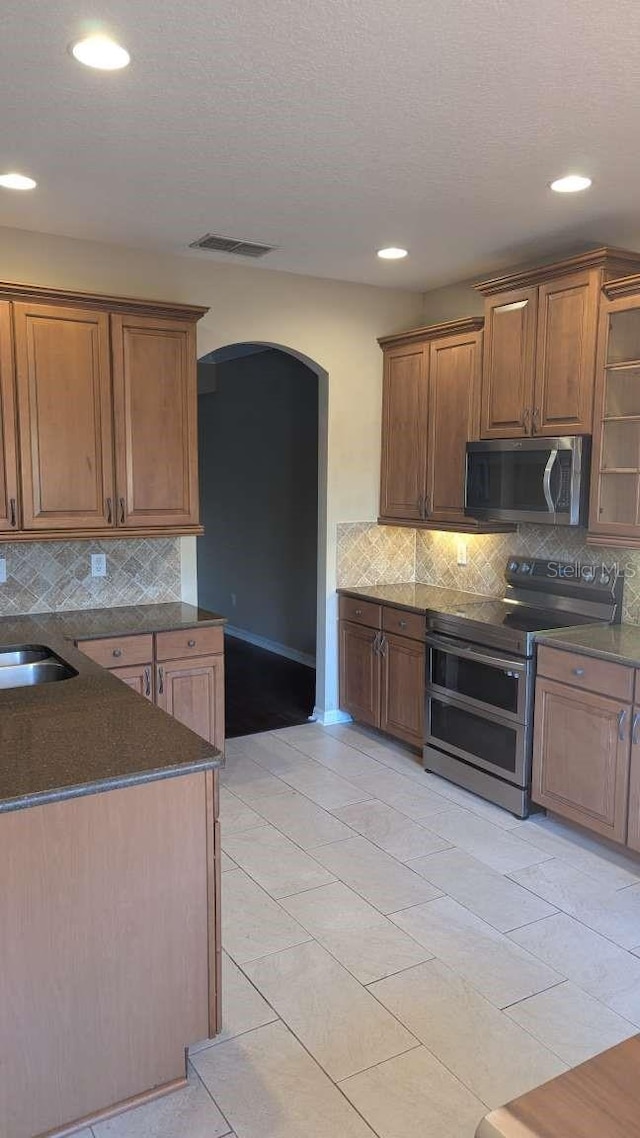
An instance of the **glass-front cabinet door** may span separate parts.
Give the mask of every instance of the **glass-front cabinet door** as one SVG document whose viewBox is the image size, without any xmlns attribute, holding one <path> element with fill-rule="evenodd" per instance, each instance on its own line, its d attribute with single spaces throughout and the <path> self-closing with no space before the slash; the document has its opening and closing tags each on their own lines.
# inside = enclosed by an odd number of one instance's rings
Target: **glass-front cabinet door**
<svg viewBox="0 0 640 1138">
<path fill-rule="evenodd" d="M 598 540 L 621 538 L 625 545 L 640 543 L 640 278 L 629 278 L 637 283 L 637 292 L 624 295 L 614 295 L 622 285 L 605 286 L 605 294 L 612 294 L 603 302 L 599 329 L 598 370 L 594 423 L 594 441 L 589 531 Z"/>
</svg>

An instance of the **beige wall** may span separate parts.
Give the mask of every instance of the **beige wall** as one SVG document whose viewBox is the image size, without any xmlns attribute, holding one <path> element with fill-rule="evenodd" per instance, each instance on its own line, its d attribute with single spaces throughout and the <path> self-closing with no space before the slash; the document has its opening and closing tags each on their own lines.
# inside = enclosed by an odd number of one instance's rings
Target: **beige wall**
<svg viewBox="0 0 640 1138">
<path fill-rule="evenodd" d="M 348 284 L 213 261 L 205 255 L 168 255 L 0 228 L 0 275 L 5 280 L 203 304 L 211 309 L 198 328 L 198 355 L 238 341 L 257 341 L 284 346 L 310 358 L 328 372 L 328 432 L 326 558 L 327 631 L 325 663 L 320 662 L 320 705 L 326 709 L 337 708 L 335 621 L 336 526 L 339 521 L 372 520 L 377 514 L 380 432 L 381 359 L 376 337 L 420 324 L 424 312 L 421 294 Z M 194 596 L 194 550 L 184 543 L 183 585 L 186 596 Z"/>
</svg>

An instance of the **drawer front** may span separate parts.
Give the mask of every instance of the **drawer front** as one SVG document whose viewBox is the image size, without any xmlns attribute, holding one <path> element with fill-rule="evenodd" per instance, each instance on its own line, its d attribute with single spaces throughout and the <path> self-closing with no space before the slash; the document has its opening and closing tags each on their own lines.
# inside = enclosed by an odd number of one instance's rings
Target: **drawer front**
<svg viewBox="0 0 640 1138">
<path fill-rule="evenodd" d="M 426 614 L 405 611 L 385 606 L 382 613 L 382 627 L 384 631 L 401 635 L 408 638 L 424 642 L 426 631 Z"/>
<path fill-rule="evenodd" d="M 153 639 L 151 634 L 136 636 L 117 637 L 77 643 L 79 650 L 103 667 L 112 668 L 151 663 L 153 658 Z"/>
<path fill-rule="evenodd" d="M 156 633 L 156 659 L 160 661 L 204 656 L 223 653 L 224 647 L 224 633 L 222 627 L 217 626 Z"/>
<path fill-rule="evenodd" d="M 373 602 L 345 596 L 340 596 L 339 619 L 379 629 L 382 627 L 382 606 Z"/>
<path fill-rule="evenodd" d="M 634 669 L 610 661 L 541 645 L 538 650 L 537 663 L 537 674 L 581 689 L 600 693 L 627 702 L 632 702 L 633 696 Z"/>
</svg>

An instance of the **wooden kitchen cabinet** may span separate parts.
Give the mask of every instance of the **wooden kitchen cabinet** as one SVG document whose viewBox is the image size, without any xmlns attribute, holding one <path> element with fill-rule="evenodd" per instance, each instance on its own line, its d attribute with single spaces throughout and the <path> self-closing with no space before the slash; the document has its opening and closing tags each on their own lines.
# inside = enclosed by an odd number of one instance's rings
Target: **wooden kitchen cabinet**
<svg viewBox="0 0 640 1138">
<path fill-rule="evenodd" d="M 532 798 L 536 803 L 613 840 L 621 843 L 626 842 L 631 741 L 633 730 L 632 707 L 633 669 L 549 647 L 540 647 L 535 697 Z M 557 676 L 564 676 L 568 682 L 560 682 Z M 608 693 L 618 688 L 616 696 Z"/>
<path fill-rule="evenodd" d="M 358 721 L 379 729 L 416 747 L 423 746 L 425 668 L 425 620 L 423 615 L 365 602 L 359 603 L 353 597 L 341 596 L 340 601 L 340 707 Z M 405 630 L 406 635 L 399 634 L 390 628 Z"/>
<path fill-rule="evenodd" d="M 502 524 L 480 523 L 464 516 L 464 493 L 466 441 L 478 436 L 483 318 L 470 318 L 418 329 L 379 340 L 384 352 L 380 510 L 380 522 L 409 524 L 421 527 L 473 532 L 492 532 L 509 528 Z"/>
<path fill-rule="evenodd" d="M 377 647 L 381 635 L 378 631 L 342 620 L 340 626 L 340 707 L 351 715 L 357 721 L 377 727 L 380 721 L 380 664 Z"/>
<path fill-rule="evenodd" d="M 153 695 L 152 664 L 146 665 L 137 665 L 110 669 L 112 675 L 121 680 L 139 694 L 143 696 L 153 703 Z"/>
<path fill-rule="evenodd" d="M 224 751 L 224 658 L 221 654 L 202 658 L 170 660 L 157 664 L 156 689 L 158 706 L 196 733 Z"/>
<path fill-rule="evenodd" d="M 383 518 L 409 520 L 424 520 L 425 512 L 428 398 L 428 358 L 424 343 L 411 344 L 389 349 L 385 354 L 383 385 L 380 511 Z"/>
<path fill-rule="evenodd" d="M 485 438 L 509 438 L 530 435 L 548 436 L 591 434 L 599 299 L 603 283 L 624 272 L 636 271 L 640 264 L 639 255 L 620 250 L 601 248 L 564 261 L 484 282 L 475 286 L 485 297 L 485 338 L 482 385 L 480 437 Z"/>
<path fill-rule="evenodd" d="M 202 533 L 199 523 L 196 353 L 195 322 L 208 310 L 184 305 L 139 301 L 0 283 L 0 539 L 25 540 L 71 537 Z"/>
<path fill-rule="evenodd" d="M 636 852 L 640 852 L 640 706 L 634 706 L 631 733 L 631 744 L 629 790 L 628 817 L 627 845 Z M 636 689 L 640 691 L 637 670 L 636 675 Z"/>
<path fill-rule="evenodd" d="M 13 350 L 11 311 L 9 302 L 0 301 L 0 531 L 14 531 L 19 524 L 18 475 Z"/>
<path fill-rule="evenodd" d="M 385 732 L 414 746 L 422 747 L 424 741 L 423 734 L 425 690 L 425 644 L 399 635 L 385 633 L 382 641 L 381 652 L 382 665 L 381 674 L 380 729 Z"/>
<path fill-rule="evenodd" d="M 193 322 L 132 315 L 115 314 L 111 318 L 113 364 L 117 497 L 116 525 L 127 528 L 187 526 L 198 523 L 197 425 L 197 393 L 195 328 Z"/>
<path fill-rule="evenodd" d="M 13 305 L 22 489 L 22 521 L 26 530 L 101 530 L 113 524 L 113 447 L 108 315 L 102 311 L 34 303 Z"/>
</svg>

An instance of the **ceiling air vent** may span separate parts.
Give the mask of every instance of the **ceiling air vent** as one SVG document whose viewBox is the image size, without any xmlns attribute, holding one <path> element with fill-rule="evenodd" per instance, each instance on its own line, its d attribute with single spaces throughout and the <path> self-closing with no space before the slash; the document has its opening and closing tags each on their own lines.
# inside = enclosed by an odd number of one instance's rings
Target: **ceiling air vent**
<svg viewBox="0 0 640 1138">
<path fill-rule="evenodd" d="M 213 234 L 205 234 L 204 236 L 191 243 L 189 247 L 210 251 L 227 253 L 239 256 L 254 258 L 261 258 L 277 247 Z"/>
</svg>

